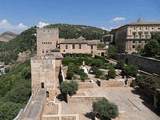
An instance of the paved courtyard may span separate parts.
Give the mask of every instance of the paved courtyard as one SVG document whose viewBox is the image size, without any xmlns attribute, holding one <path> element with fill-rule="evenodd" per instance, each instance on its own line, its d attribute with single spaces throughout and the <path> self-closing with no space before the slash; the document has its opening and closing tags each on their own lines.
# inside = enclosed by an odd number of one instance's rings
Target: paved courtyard
<svg viewBox="0 0 160 120">
<path fill-rule="evenodd" d="M 132 91 L 133 89 L 129 87 L 119 87 L 113 88 L 101 88 L 83 89 L 79 90 L 78 93 L 82 93 L 85 92 L 86 96 L 101 97 L 105 97 L 109 100 L 117 105 L 119 109 L 120 115 L 116 120 L 160 120 L 160 117 L 158 116 L 154 113 L 147 107 L 143 104 L 143 100 L 141 99 L 139 95 L 133 93 Z M 82 102 L 76 103 L 71 103 L 67 104 L 63 102 L 61 102 L 62 108 L 62 114 L 80 114 L 80 120 L 90 120 L 89 118 L 85 117 L 85 114 L 91 112 L 92 108 L 92 103 L 91 103 L 88 101 L 84 102 L 83 100 Z"/>
</svg>

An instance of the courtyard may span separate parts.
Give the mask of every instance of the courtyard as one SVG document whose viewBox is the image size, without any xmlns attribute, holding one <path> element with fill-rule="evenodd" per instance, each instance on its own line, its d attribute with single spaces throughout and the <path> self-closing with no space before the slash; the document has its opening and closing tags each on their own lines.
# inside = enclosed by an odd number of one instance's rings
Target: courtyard
<svg viewBox="0 0 160 120">
<path fill-rule="evenodd" d="M 62 107 L 61 108 L 61 113 L 59 114 L 79 114 L 79 120 L 91 120 L 91 118 L 86 114 L 89 114 L 92 110 L 92 102 L 94 101 L 89 100 L 88 97 L 104 97 L 108 99 L 110 101 L 118 105 L 119 111 L 119 117 L 114 120 L 160 120 L 159 116 L 157 115 L 153 112 L 145 105 L 143 100 L 141 99 L 139 95 L 133 93 L 133 90 L 135 89 L 128 87 L 115 87 L 101 88 L 95 87 L 97 88 L 85 89 L 79 89 L 79 90 L 76 95 L 73 96 L 72 95 L 71 101 L 72 102 L 66 103 L 63 101 L 59 101 Z M 76 97 L 78 98 L 75 100 L 72 100 L 73 99 L 77 98 Z"/>
</svg>

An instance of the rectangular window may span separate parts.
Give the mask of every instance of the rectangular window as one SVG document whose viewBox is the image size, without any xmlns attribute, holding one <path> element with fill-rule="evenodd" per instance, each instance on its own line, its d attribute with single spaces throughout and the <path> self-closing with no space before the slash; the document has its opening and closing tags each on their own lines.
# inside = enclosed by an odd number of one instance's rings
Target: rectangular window
<svg viewBox="0 0 160 120">
<path fill-rule="evenodd" d="M 135 45 L 133 45 L 132 48 L 135 48 Z"/>
<path fill-rule="evenodd" d="M 81 49 L 81 44 L 79 44 L 79 49 Z"/>
<path fill-rule="evenodd" d="M 72 49 L 75 49 L 75 44 L 72 44 Z"/>
<path fill-rule="evenodd" d="M 91 49 L 93 49 L 93 45 L 91 45 Z"/>
<path fill-rule="evenodd" d="M 65 48 L 68 49 L 68 45 L 66 45 Z"/>
<path fill-rule="evenodd" d="M 136 32 L 133 32 L 133 37 L 135 40 L 136 36 Z"/>
</svg>

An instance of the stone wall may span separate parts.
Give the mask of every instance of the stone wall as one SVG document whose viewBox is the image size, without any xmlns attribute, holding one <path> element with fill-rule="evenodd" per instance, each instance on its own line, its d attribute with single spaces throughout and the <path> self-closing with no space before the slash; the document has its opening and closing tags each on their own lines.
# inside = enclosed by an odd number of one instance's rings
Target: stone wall
<svg viewBox="0 0 160 120">
<path fill-rule="evenodd" d="M 83 89 L 94 88 L 95 84 L 96 83 L 86 82 L 79 82 L 79 89 Z"/>
<path fill-rule="evenodd" d="M 60 115 L 44 115 L 42 118 L 42 120 L 79 120 L 79 116 L 76 114 L 62 114 Z"/>
<path fill-rule="evenodd" d="M 71 96 L 73 97 L 68 96 L 68 103 L 84 103 L 82 102 L 87 103 L 91 103 L 98 100 L 102 99 L 104 97 L 99 97 L 85 96 Z"/>
<path fill-rule="evenodd" d="M 105 80 L 101 81 L 101 87 L 123 87 L 124 86 L 124 82 L 122 81 L 112 80 L 104 81 Z"/>
<path fill-rule="evenodd" d="M 121 60 L 128 63 L 129 64 L 137 65 L 139 68 L 140 69 L 147 72 L 151 73 L 155 73 L 160 75 L 160 60 L 155 59 L 151 58 L 144 57 L 135 55 L 123 54 L 118 54 L 117 56 L 117 60 Z"/>
</svg>

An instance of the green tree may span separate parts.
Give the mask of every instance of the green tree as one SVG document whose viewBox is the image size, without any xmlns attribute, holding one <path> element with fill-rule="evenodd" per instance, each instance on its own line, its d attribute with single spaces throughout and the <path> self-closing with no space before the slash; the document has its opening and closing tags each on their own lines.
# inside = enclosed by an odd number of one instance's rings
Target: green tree
<svg viewBox="0 0 160 120">
<path fill-rule="evenodd" d="M 100 120 L 111 120 L 112 118 L 116 118 L 118 115 L 118 107 L 114 104 L 109 102 L 107 99 L 104 98 L 98 101 L 93 103 L 92 108 L 93 106 L 93 111 L 96 115 L 96 116 L 100 118 Z"/>
<path fill-rule="evenodd" d="M 2 102 L 4 103 L 0 103 L 0 120 L 13 120 L 16 115 L 17 115 L 19 111 L 22 106 L 23 105 L 11 102 Z"/>
<path fill-rule="evenodd" d="M 70 96 L 74 94 L 75 94 L 78 89 L 78 83 L 75 81 L 65 81 L 61 83 L 60 87 L 61 93 L 65 95 L 69 94 Z"/>
<path fill-rule="evenodd" d="M 114 58 L 115 57 L 117 52 L 117 48 L 115 46 L 111 45 L 110 45 L 108 49 L 108 57 L 110 58 Z"/>
<path fill-rule="evenodd" d="M 113 80 L 116 76 L 116 72 L 114 68 L 113 68 L 109 70 L 108 73 L 108 78 L 113 78 Z"/>
<path fill-rule="evenodd" d="M 96 78 L 100 78 L 103 74 L 104 73 L 100 70 L 98 68 L 95 72 L 95 76 Z"/>
<path fill-rule="evenodd" d="M 138 71 L 138 67 L 133 65 L 128 65 L 124 66 L 124 71 L 127 76 L 134 76 L 135 77 L 137 75 Z"/>
<path fill-rule="evenodd" d="M 118 61 L 116 65 L 116 68 L 119 69 L 123 69 L 124 67 L 124 62 L 120 61 Z"/>
<path fill-rule="evenodd" d="M 143 51 L 146 56 L 151 56 L 152 57 L 158 54 L 159 54 L 160 50 L 160 46 L 157 40 L 151 40 L 144 46 L 144 50 Z"/>
</svg>

